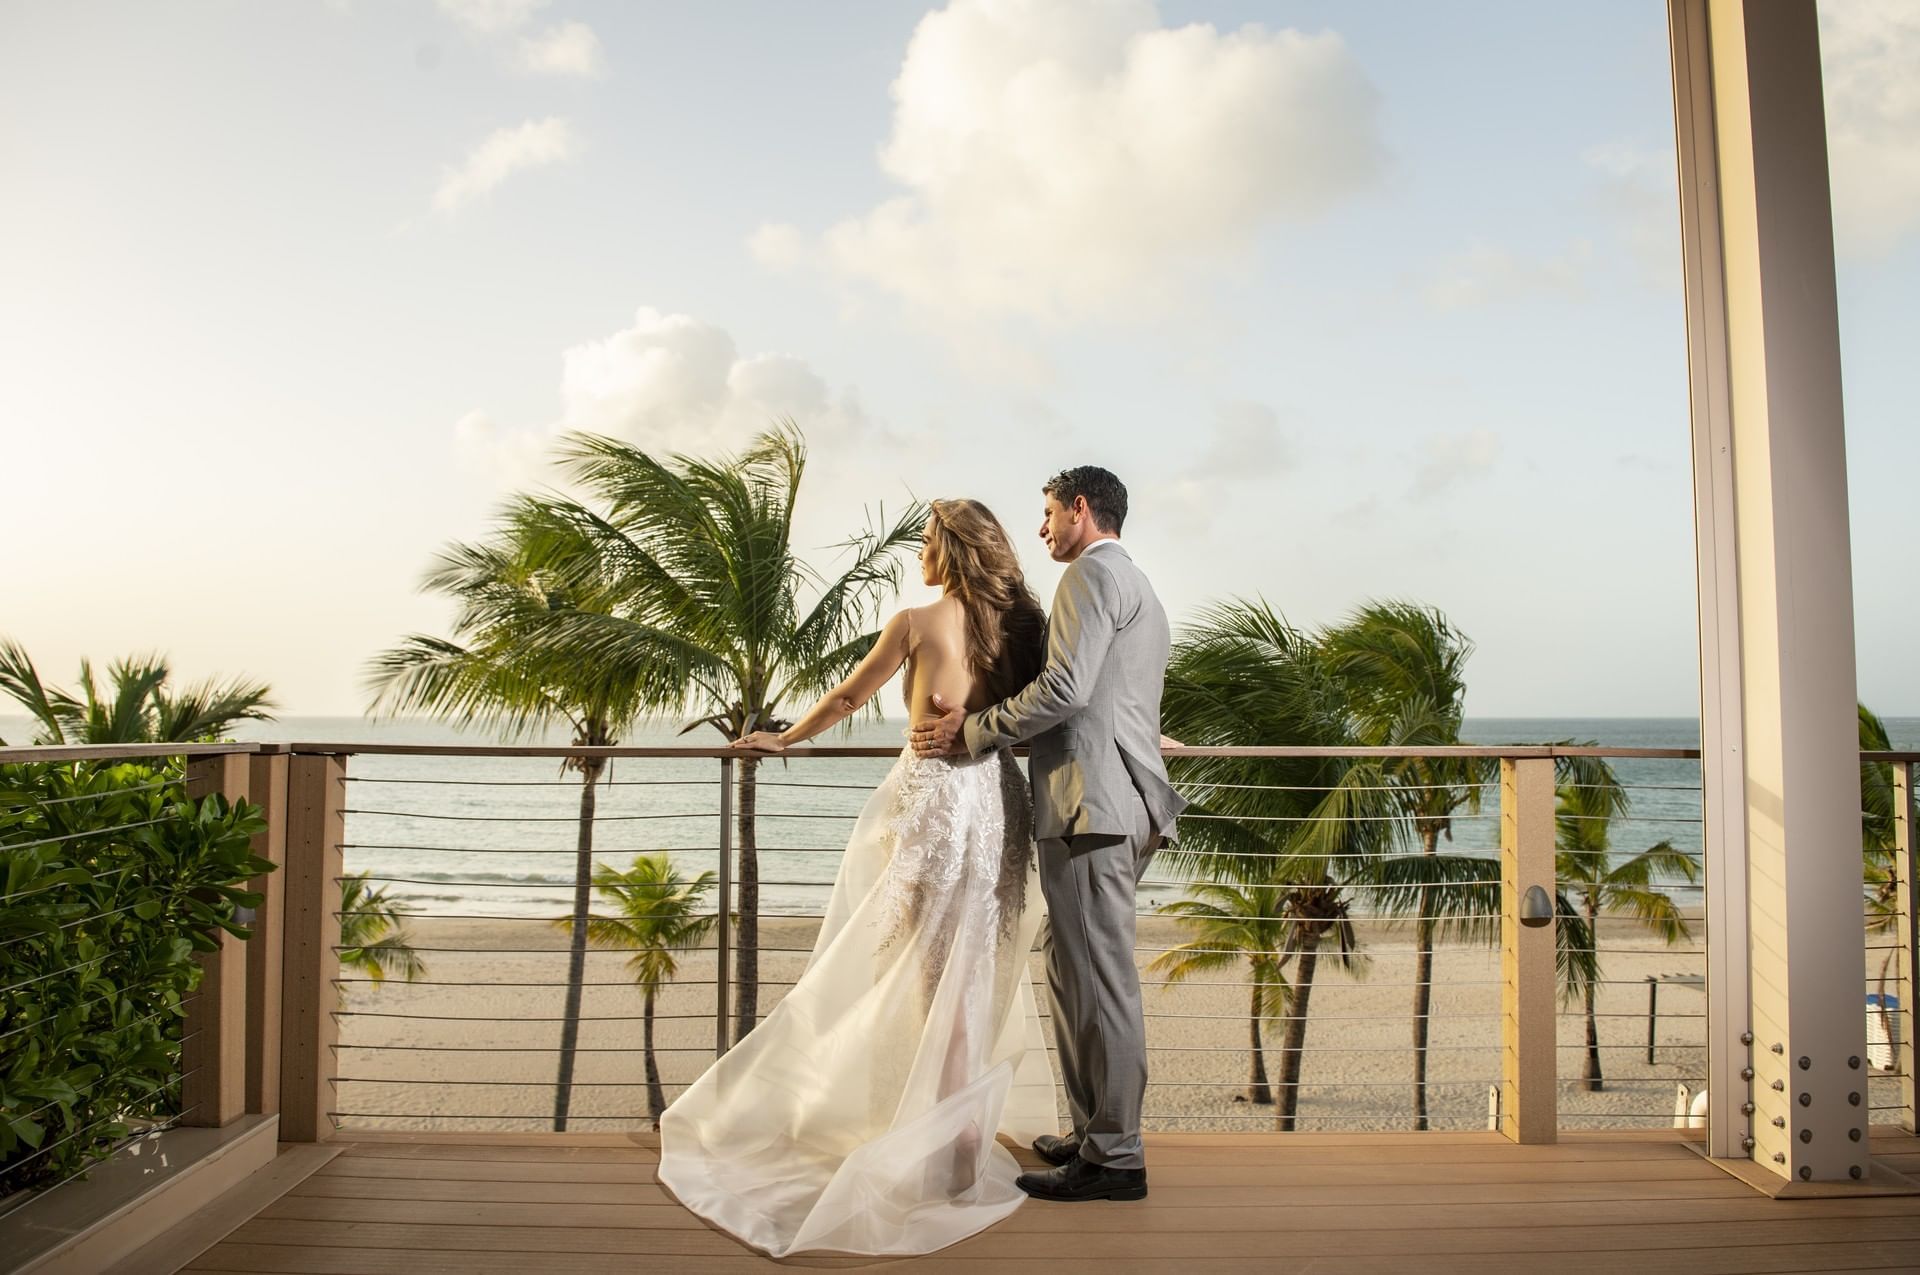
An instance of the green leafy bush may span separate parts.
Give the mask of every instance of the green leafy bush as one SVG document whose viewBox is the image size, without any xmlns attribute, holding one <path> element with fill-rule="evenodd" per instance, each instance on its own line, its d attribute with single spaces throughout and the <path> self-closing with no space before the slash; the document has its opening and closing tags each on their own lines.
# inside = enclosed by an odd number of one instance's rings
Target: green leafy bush
<svg viewBox="0 0 1920 1275">
<path fill-rule="evenodd" d="M 188 799 L 181 766 L 174 764 L 35 763 L 0 766 L 0 1195 L 65 1179 L 107 1153 L 130 1133 L 179 1115 L 183 1005 L 202 979 L 193 953 L 216 950 L 219 930 L 247 938 L 237 912 L 261 901 L 242 884 L 272 866 L 252 854 L 248 842 L 265 826 L 259 807 L 219 796 Z"/>
</svg>

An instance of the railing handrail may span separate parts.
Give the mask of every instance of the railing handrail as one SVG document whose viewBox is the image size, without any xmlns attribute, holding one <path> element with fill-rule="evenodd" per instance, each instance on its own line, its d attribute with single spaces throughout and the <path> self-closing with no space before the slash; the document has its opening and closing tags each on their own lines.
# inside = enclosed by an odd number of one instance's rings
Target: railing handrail
<svg viewBox="0 0 1920 1275">
<path fill-rule="evenodd" d="M 713 759 L 731 757 L 889 758 L 898 754 L 898 748 L 873 746 L 812 746 L 789 749 L 780 754 L 746 754 L 727 746 L 625 746 L 409 744 L 374 742 L 251 741 L 214 743 L 156 743 L 0 746 L 0 762 L 103 760 L 153 756 L 204 757 L 235 754 L 382 755 L 653 758 Z M 1295 758 L 1428 757 L 1448 759 L 1597 757 L 1601 758 L 1699 760 L 1700 749 L 1516 744 L 1437 747 L 1336 747 L 1302 746 L 1219 747 L 1184 746 L 1162 750 L 1166 757 L 1221 758 Z M 1861 751 L 1861 764 L 1920 764 L 1920 750 Z"/>
<path fill-rule="evenodd" d="M 889 758 L 898 754 L 898 748 L 871 746 L 812 746 L 789 749 L 780 754 L 746 754 L 727 746 L 618 746 L 407 744 L 376 742 L 290 742 L 251 741 L 212 743 L 156 743 L 0 746 L 0 762 L 99 760 L 155 756 L 202 757 L 242 754 L 502 756 L 509 757 L 605 757 L 713 759 L 731 757 Z M 1430 757 L 1443 759 L 1576 757 L 1699 760 L 1700 749 L 1516 744 L 1437 747 L 1336 747 L 1302 746 L 1220 747 L 1183 746 L 1163 749 L 1164 756 L 1201 758 Z M 1920 751 L 1861 751 L 1861 764 L 1920 764 Z"/>
<path fill-rule="evenodd" d="M 158 757 L 181 757 L 194 758 L 279 751 L 279 746 L 252 742 L 186 743 L 156 741 L 146 743 L 0 746 L 0 762 L 74 761 Z"/>
<path fill-rule="evenodd" d="M 899 754 L 899 747 L 865 746 L 802 746 L 775 753 L 749 753 L 725 745 L 695 746 L 627 746 L 411 744 L 375 742 L 300 742 L 283 745 L 288 753 L 318 755 L 410 755 L 500 757 L 579 757 L 679 759 L 761 758 L 890 758 Z M 1699 749 L 1644 748 L 1554 745 L 1464 745 L 1447 747 L 1327 747 L 1323 746 L 1171 747 L 1162 750 L 1165 757 L 1276 759 L 1325 758 L 1419 757 L 1458 759 L 1593 757 L 1697 760 Z"/>
</svg>

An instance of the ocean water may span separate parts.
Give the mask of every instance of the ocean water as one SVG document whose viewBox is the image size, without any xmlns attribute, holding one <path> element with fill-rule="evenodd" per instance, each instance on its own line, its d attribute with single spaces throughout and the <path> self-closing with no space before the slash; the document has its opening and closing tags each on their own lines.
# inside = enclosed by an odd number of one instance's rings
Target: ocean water
<svg viewBox="0 0 1920 1275">
<path fill-rule="evenodd" d="M 370 873 L 423 916 L 559 916 L 569 906 L 581 784 L 555 760 L 361 754 L 348 762 L 347 871 Z M 758 832 L 763 914 L 808 915 L 823 910 L 852 821 L 892 762 L 888 759 L 770 759 L 760 767 Z M 639 853 L 667 851 L 688 875 L 717 868 L 720 827 L 720 764 L 712 759 L 616 759 L 600 782 L 593 846 L 596 862 L 625 866 Z M 1619 759 L 1614 767 L 1629 791 L 1633 807 L 1611 830 L 1616 853 L 1630 855 L 1665 839 L 1686 853 L 1700 850 L 1700 772 L 1695 760 Z M 1472 743 L 1519 744 L 1572 740 L 1616 747 L 1698 748 L 1698 723 L 1689 718 L 1481 718 L 1468 720 L 1462 736 Z M 425 720 L 371 724 L 359 718 L 289 718 L 236 731 L 241 738 L 320 743 L 492 743 L 495 737 Z M 1481 810 L 1462 812 L 1443 851 L 1492 851 L 1498 844 L 1497 792 L 1489 790 Z M 903 745 L 904 723 L 868 719 L 821 742 L 890 748 Z M 709 727 L 687 735 L 665 722 L 648 726 L 622 742 L 635 745 L 712 745 L 720 739 Z M 1920 747 L 1920 718 L 1887 721 L 1896 747 Z M 1143 908 L 1179 897 L 1178 887 L 1148 886 L 1140 894 Z M 23 721 L 0 718 L 0 738 L 26 739 Z M 1697 906 L 1699 888 L 1670 882 L 1680 902 Z M 564 744 L 568 734 L 558 729 L 534 742 Z M 1157 867 L 1149 879 L 1168 879 Z"/>
</svg>

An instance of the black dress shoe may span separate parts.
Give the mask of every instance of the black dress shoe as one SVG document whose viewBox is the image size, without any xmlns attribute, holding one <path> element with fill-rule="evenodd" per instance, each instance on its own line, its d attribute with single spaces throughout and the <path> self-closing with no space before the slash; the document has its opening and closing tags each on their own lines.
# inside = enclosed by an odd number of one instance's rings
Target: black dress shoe
<svg viewBox="0 0 1920 1275">
<path fill-rule="evenodd" d="M 1148 1194 L 1146 1170 L 1109 1168 L 1076 1157 L 1063 1166 L 1050 1170 L 1024 1174 L 1016 1178 L 1016 1186 L 1034 1198 L 1067 1202 L 1098 1200 L 1130 1201 L 1144 1199 Z"/>
<path fill-rule="evenodd" d="M 1080 1144 L 1078 1138 L 1053 1135 L 1041 1135 L 1032 1143 L 1032 1148 L 1037 1155 L 1050 1164 L 1062 1167 L 1077 1156 Z"/>
</svg>

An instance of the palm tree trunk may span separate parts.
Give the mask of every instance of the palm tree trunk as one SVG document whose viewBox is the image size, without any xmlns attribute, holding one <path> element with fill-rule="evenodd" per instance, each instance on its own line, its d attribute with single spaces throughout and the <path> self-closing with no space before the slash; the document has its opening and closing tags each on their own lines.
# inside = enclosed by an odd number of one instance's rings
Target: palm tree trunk
<svg viewBox="0 0 1920 1275">
<path fill-rule="evenodd" d="M 753 1029 L 757 1018 L 758 996 L 758 871 L 756 833 L 757 761 L 747 756 L 740 761 L 736 835 L 739 852 L 737 953 L 734 1039 L 737 1044 Z"/>
<path fill-rule="evenodd" d="M 657 1132 L 666 1104 L 655 1049 L 655 988 L 647 987 L 643 994 L 643 1051 L 650 1123 Z"/>
<path fill-rule="evenodd" d="M 1429 1128 L 1427 1093 L 1428 1053 L 1433 962 L 1433 922 L 1429 889 L 1421 886 L 1416 933 L 1416 958 L 1412 1013 L 1414 1130 L 1425 1131 Z M 1437 853 L 1438 824 L 1421 827 L 1423 854 L 1430 857 Z"/>
<path fill-rule="evenodd" d="M 1414 1130 L 1428 1131 L 1429 1119 L 1427 1085 L 1431 990 L 1433 970 L 1433 923 L 1427 912 L 1428 903 L 1423 889 L 1416 939 L 1415 985 L 1413 993 Z"/>
<path fill-rule="evenodd" d="M 1589 981 L 1584 994 L 1586 1037 L 1585 1088 L 1590 1092 L 1603 1092 L 1604 1085 L 1597 1033 L 1596 999 L 1597 981 Z M 1589 891 L 1585 897 L 1585 910 L 1590 943 L 1598 948 L 1597 901 L 1593 892 Z M 1596 969 L 1598 965 L 1598 957 L 1596 952 Z"/>
<path fill-rule="evenodd" d="M 1317 931 L 1304 936 L 1298 951 L 1298 961 L 1287 1001 L 1289 1016 L 1282 1047 L 1276 1127 L 1281 1131 L 1295 1131 L 1299 1086 L 1310 1000 L 1317 963 L 1317 951 L 1321 936 Z"/>
<path fill-rule="evenodd" d="M 1251 1069 L 1248 1100 L 1257 1105 L 1273 1105 L 1273 1096 L 1265 1067 L 1260 1014 L 1263 988 L 1258 985 L 1264 974 L 1256 962 L 1253 972 L 1255 985 L 1252 989 L 1249 1025 L 1250 1029 Z"/>
<path fill-rule="evenodd" d="M 566 1132 L 579 1031 L 589 916 L 592 893 L 592 854 L 598 778 L 606 762 L 599 758 L 586 758 L 582 760 L 582 786 L 576 845 L 576 875 L 570 936 L 567 990 L 564 1004 L 555 1095 L 553 1131 Z"/>
</svg>

